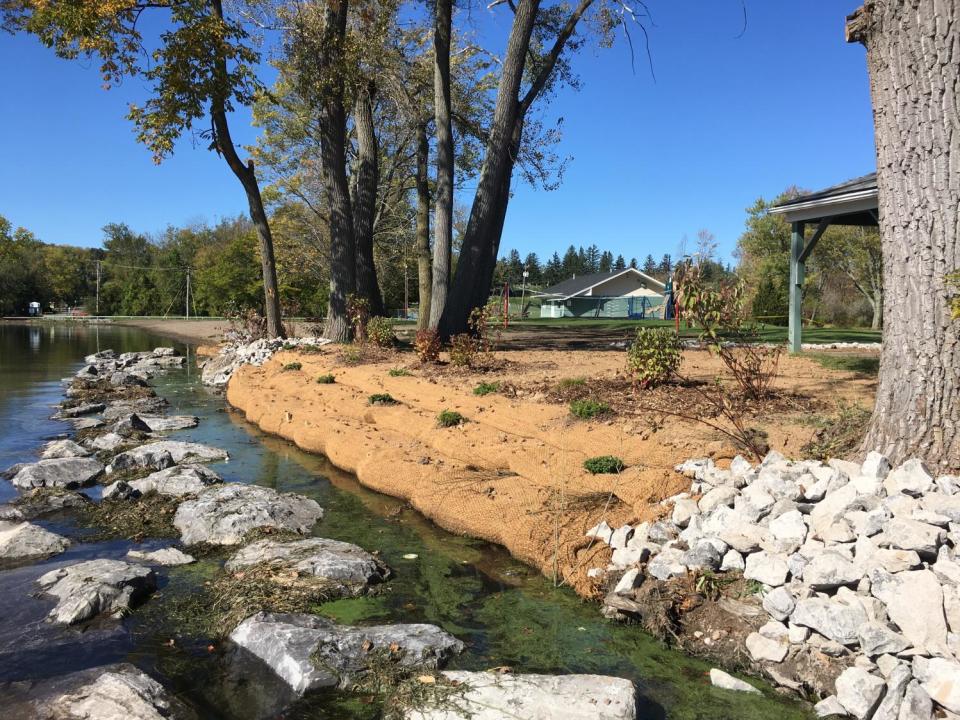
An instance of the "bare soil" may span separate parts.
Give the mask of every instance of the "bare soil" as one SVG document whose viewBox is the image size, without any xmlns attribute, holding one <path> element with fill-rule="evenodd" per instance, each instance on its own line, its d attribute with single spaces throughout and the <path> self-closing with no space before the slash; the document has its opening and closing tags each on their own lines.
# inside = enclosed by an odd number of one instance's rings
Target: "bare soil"
<svg viewBox="0 0 960 720">
<path fill-rule="evenodd" d="M 513 555 L 589 597 L 603 592 L 586 573 L 590 567 L 605 567 L 610 557 L 605 545 L 588 542 L 583 533 L 602 519 L 614 525 L 657 517 L 667 510 L 659 501 L 690 487 L 672 468 L 690 457 L 712 456 L 720 465 L 745 451 L 722 432 L 730 426 L 703 403 L 701 388 L 725 374 L 719 361 L 704 351 L 686 350 L 680 372 L 687 381 L 650 390 L 635 390 L 625 373 L 623 350 L 523 350 L 497 353 L 477 368 L 456 368 L 446 364 L 421 365 L 412 353 L 346 347 L 310 354 L 282 351 L 262 367 L 244 367 L 230 381 L 226 398 L 263 430 L 289 439 L 307 451 L 322 453 L 369 488 L 403 499 L 444 528 L 504 545 Z M 856 374 L 829 370 L 803 357 L 783 357 L 771 399 L 744 407 L 746 425 L 764 433 L 769 446 L 789 456 L 799 455 L 824 419 L 835 414 L 838 401 L 872 407 L 875 381 Z M 592 475 L 583 468 L 584 459 L 604 454 L 621 457 L 627 467 L 617 475 Z M 610 412 L 590 421 L 571 416 L 569 400 L 588 397 L 609 404 Z M 439 428 L 436 417 L 443 409 L 459 412 L 468 420 L 460 426 Z M 386 392 L 398 401 L 397 405 L 371 406 L 369 396 Z M 480 383 L 499 383 L 499 391 L 479 397 L 472 390 Z M 316 377 L 330 373 L 336 377 L 333 384 L 317 384 Z M 704 418 L 716 427 L 680 416 Z M 297 361 L 300 369 L 282 369 Z M 407 374 L 389 373 L 402 367 Z"/>
</svg>

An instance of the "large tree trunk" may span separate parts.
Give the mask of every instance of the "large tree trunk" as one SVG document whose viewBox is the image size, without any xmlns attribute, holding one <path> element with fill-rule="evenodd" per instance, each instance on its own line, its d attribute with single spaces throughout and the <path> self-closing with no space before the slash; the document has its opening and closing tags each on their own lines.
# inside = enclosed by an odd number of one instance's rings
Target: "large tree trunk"
<svg viewBox="0 0 960 720">
<path fill-rule="evenodd" d="M 445 307 L 450 284 L 450 272 L 452 257 L 452 235 L 454 176 L 454 144 L 451 115 L 451 88 L 450 65 L 452 15 L 452 0 L 437 0 L 435 4 L 434 49 L 434 102 L 436 137 L 436 181 L 432 288 L 429 321 L 429 327 L 438 327 Z"/>
<path fill-rule="evenodd" d="M 418 329 L 429 328 L 432 303 L 432 278 L 430 236 L 430 199 L 428 174 L 429 148 L 426 123 L 419 123 L 417 129 L 416 176 L 417 206 L 416 211 L 416 247 L 417 251 L 419 296 Z"/>
<path fill-rule="evenodd" d="M 356 201 L 352 207 L 354 235 L 356 250 L 356 289 L 359 296 L 368 299 L 371 315 L 384 315 L 384 308 L 374 262 L 374 226 L 377 204 L 377 188 L 379 180 L 378 158 L 379 152 L 374 126 L 372 103 L 372 82 L 359 91 L 355 102 L 354 119 L 357 137 L 357 154 Z"/>
<path fill-rule="evenodd" d="M 347 310 L 347 297 L 356 290 L 356 267 L 352 212 L 346 170 L 346 114 L 344 104 L 344 83 L 341 73 L 332 71 L 321 94 L 319 117 L 321 144 L 321 173 L 329 207 L 330 255 L 330 288 L 325 337 L 336 342 L 350 341 L 351 328 Z M 324 10 L 324 28 L 320 68 L 340 67 L 343 57 L 348 5 L 347 0 L 330 0 Z"/>
<path fill-rule="evenodd" d="M 224 98 L 215 98 L 211 104 L 211 113 L 217 151 L 224 158 L 231 170 L 241 183 L 247 198 L 250 217 L 256 229 L 259 242 L 264 293 L 264 313 L 268 338 L 285 337 L 282 321 L 272 235 L 260 192 L 252 159 L 245 165 L 241 162 L 231 138 L 225 108 Z M 222 0 L 212 0 L 210 7 L 216 18 L 223 20 Z M 219 57 L 214 72 L 226 78 L 227 69 L 225 61 Z"/>
<path fill-rule="evenodd" d="M 863 448 L 880 450 L 896 463 L 915 456 L 940 470 L 960 467 L 960 323 L 950 320 L 948 293 L 943 276 L 960 265 L 960 192 L 956 168 L 960 158 L 960 124 L 957 106 L 960 68 L 955 48 L 960 47 L 960 0 L 917 0 L 908 4 L 898 0 L 870 0 L 847 20 L 847 37 L 866 46 L 874 111 L 884 280 L 883 341 L 876 405 Z"/>
<path fill-rule="evenodd" d="M 496 246 L 500 239 L 494 236 L 502 226 L 506 205 L 504 199 L 509 190 L 509 183 L 515 157 L 511 157 L 512 142 L 521 110 L 518 96 L 533 27 L 539 6 L 539 0 L 520 0 L 517 7 L 503 63 L 493 119 L 490 128 L 486 151 L 470 216 L 451 289 L 439 326 L 443 337 L 467 331 L 467 320 L 472 309 L 486 303 L 496 259 Z"/>
</svg>

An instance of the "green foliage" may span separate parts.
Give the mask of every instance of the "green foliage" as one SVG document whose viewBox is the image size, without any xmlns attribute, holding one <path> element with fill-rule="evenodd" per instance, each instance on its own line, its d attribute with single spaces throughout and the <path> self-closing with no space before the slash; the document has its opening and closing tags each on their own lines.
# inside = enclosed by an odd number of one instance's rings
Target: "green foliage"
<svg viewBox="0 0 960 720">
<path fill-rule="evenodd" d="M 558 381 L 556 385 L 557 389 L 562 390 L 570 390 L 576 388 L 584 387 L 586 384 L 586 378 L 582 377 L 575 377 L 571 378 L 564 378 Z"/>
<path fill-rule="evenodd" d="M 663 328 L 638 328 L 634 341 L 627 349 L 627 367 L 635 382 L 639 382 L 640 386 L 645 388 L 663 383 L 669 380 L 680 366 L 682 355 L 679 339 L 673 331 Z"/>
<path fill-rule="evenodd" d="M 354 341 L 360 343 L 365 342 L 368 322 L 370 319 L 370 306 L 369 299 L 352 294 L 347 295 L 347 314 L 352 328 Z"/>
<path fill-rule="evenodd" d="M 393 321 L 384 317 L 376 316 L 370 318 L 366 324 L 366 336 L 368 340 L 378 347 L 389 348 L 393 346 L 395 339 L 393 329 Z"/>
<path fill-rule="evenodd" d="M 615 456 L 608 455 L 589 458 L 583 462 L 583 468 L 592 474 L 615 474 L 620 472 L 626 467 L 621 459 Z"/>
<path fill-rule="evenodd" d="M 474 339 L 470 334 L 462 333 L 453 336 L 450 340 L 450 361 L 452 365 L 460 367 L 468 367 L 472 365 L 475 360 L 477 352 L 477 347 Z"/>
<path fill-rule="evenodd" d="M 482 396 L 498 392 L 500 388 L 500 382 L 482 382 L 473 388 L 473 395 Z"/>
<path fill-rule="evenodd" d="M 752 315 L 766 324 L 779 325 L 786 325 L 789 303 L 786 283 L 776 283 L 772 277 L 763 277 L 760 282 L 752 301 Z"/>
<path fill-rule="evenodd" d="M 302 369 L 302 364 L 299 362 L 292 362 L 282 365 L 282 372 L 293 371 L 298 371 Z"/>
<path fill-rule="evenodd" d="M 871 412 L 858 404 L 840 401 L 837 406 L 837 414 L 823 421 L 811 440 L 802 449 L 804 456 L 825 460 L 832 458 L 845 458 L 857 452 L 864 437 L 871 417 Z"/>
<path fill-rule="evenodd" d="M 427 329 L 417 330 L 414 341 L 414 349 L 421 362 L 437 362 L 441 348 L 441 342 L 437 329 Z"/>
<path fill-rule="evenodd" d="M 946 279 L 947 286 L 951 289 L 950 299 L 951 317 L 956 320 L 960 318 L 960 270 L 956 270 L 951 273 L 947 274 Z"/>
<path fill-rule="evenodd" d="M 402 377 L 409 376 L 412 374 L 404 368 L 392 368 L 388 371 L 388 375 L 392 377 Z"/>
<path fill-rule="evenodd" d="M 458 412 L 449 410 L 442 410 L 437 417 L 437 423 L 439 427 L 451 427 L 461 425 L 467 421 L 465 417 Z"/>
<path fill-rule="evenodd" d="M 571 402 L 569 406 L 570 413 L 574 416 L 580 419 L 590 419 L 608 414 L 611 409 L 606 403 L 592 399 L 579 399 Z"/>
<path fill-rule="evenodd" d="M 371 405 L 393 405 L 400 404 L 388 393 L 377 393 L 369 395 L 368 402 Z"/>
<path fill-rule="evenodd" d="M 864 355 L 844 353 L 840 354 L 830 353 L 804 353 L 804 357 L 808 357 L 827 369 L 856 373 L 865 377 L 876 378 L 879 370 L 879 354 Z"/>
<path fill-rule="evenodd" d="M 331 374 L 325 374 L 317 376 L 316 380 L 317 384 L 335 384 L 335 376 Z"/>
</svg>

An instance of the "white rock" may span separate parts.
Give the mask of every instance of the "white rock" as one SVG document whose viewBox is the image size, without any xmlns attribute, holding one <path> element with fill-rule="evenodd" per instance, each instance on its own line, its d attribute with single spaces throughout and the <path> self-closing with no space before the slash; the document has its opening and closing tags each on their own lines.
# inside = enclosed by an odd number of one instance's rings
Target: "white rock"
<svg viewBox="0 0 960 720">
<path fill-rule="evenodd" d="M 742 476 L 747 474 L 752 470 L 752 466 L 750 462 L 738 454 L 731 462 L 730 467 L 730 472 L 736 476 Z"/>
<path fill-rule="evenodd" d="M 923 557 L 932 558 L 936 556 L 938 548 L 946 540 L 946 534 L 943 529 L 933 525 L 900 517 L 896 517 L 888 522 L 883 532 L 875 538 L 878 545 L 904 550 L 913 550 Z"/>
<path fill-rule="evenodd" d="M 734 677 L 719 669 L 713 668 L 710 671 L 710 679 L 713 686 L 724 689 L 757 694 L 762 694 L 759 690 L 746 682 Z"/>
<path fill-rule="evenodd" d="M 813 597 L 798 600 L 790 621 L 794 624 L 809 628 L 842 645 L 855 645 L 860 641 L 857 632 L 858 628 L 869 619 L 863 606 L 858 603 L 848 603 L 838 599 L 829 599 Z"/>
<path fill-rule="evenodd" d="M 915 680 L 908 684 L 906 690 L 900 709 L 898 720 L 930 720 L 933 716 L 933 709 L 930 694 Z"/>
<path fill-rule="evenodd" d="M 857 584 L 864 574 L 864 570 L 835 552 L 825 551 L 811 559 L 804 569 L 804 583 L 816 590 L 826 590 L 845 585 Z"/>
<path fill-rule="evenodd" d="M 891 465 L 888 459 L 883 455 L 875 451 L 870 451 L 860 469 L 860 475 L 868 477 L 875 478 L 882 481 L 887 477 L 891 470 Z"/>
<path fill-rule="evenodd" d="M 708 513 L 720 505 L 728 506 L 732 506 L 734 501 L 738 494 L 737 490 L 728 486 L 724 486 L 715 488 L 706 493 L 700 500 L 698 504 L 699 511 L 702 513 Z"/>
<path fill-rule="evenodd" d="M 796 510 L 792 510 L 781 515 L 775 519 L 771 520 L 768 527 L 771 533 L 774 537 L 779 539 L 796 540 L 798 544 L 802 544 L 806 538 L 808 529 L 802 514 Z"/>
<path fill-rule="evenodd" d="M 910 643 L 901 635 L 895 632 L 883 624 L 875 621 L 869 621 L 858 628 L 858 635 L 862 652 L 871 657 L 875 657 L 884 654 L 896 654 L 910 647 Z"/>
<path fill-rule="evenodd" d="M 898 720 L 904 694 L 911 677 L 910 669 L 905 665 L 899 663 L 884 674 L 887 681 L 884 695 L 873 716 L 872 720 Z"/>
<path fill-rule="evenodd" d="M 743 570 L 745 566 L 745 563 L 741 554 L 735 550 L 731 549 L 723 556 L 721 563 L 720 570 L 724 572 L 735 570 Z"/>
<path fill-rule="evenodd" d="M 438 702 L 436 707 L 427 706 L 403 710 L 402 720 L 506 720 L 510 718 L 526 718 L 532 720 L 636 720 L 634 686 L 629 680 L 599 675 L 562 675 L 504 674 L 489 672 L 446 671 L 441 674 L 450 682 L 458 683 L 461 690 Z"/>
<path fill-rule="evenodd" d="M 41 458 L 48 459 L 76 457 L 85 457 L 90 455 L 90 451 L 73 441 L 68 439 L 63 439 L 49 442 L 45 447 L 41 454 Z"/>
<path fill-rule="evenodd" d="M 923 663 L 914 665 L 914 673 L 920 682 L 923 689 L 934 701 L 948 710 L 955 713 L 960 713 L 960 663 L 952 659 L 934 657 Z"/>
<path fill-rule="evenodd" d="M 955 559 L 951 558 L 945 546 L 942 546 L 939 551 L 936 562 L 930 568 L 943 582 L 955 585 L 960 585 L 960 564 Z"/>
<path fill-rule="evenodd" d="M 746 647 L 753 659 L 757 661 L 768 661 L 776 663 L 782 662 L 786 656 L 789 649 L 789 643 L 779 639 L 772 639 L 763 635 L 758 632 L 753 632 L 748 635 L 745 641 Z"/>
<path fill-rule="evenodd" d="M 785 582 L 789 572 L 785 556 L 771 554 L 761 551 L 748 556 L 745 563 L 744 578 L 757 580 L 769 586 L 780 586 Z"/>
<path fill-rule="evenodd" d="M 859 720 L 864 720 L 870 717 L 879 703 L 885 689 L 885 684 L 883 680 L 861 668 L 852 667 L 845 670 L 836 680 L 837 697 L 843 707 L 852 715 Z"/>
<path fill-rule="evenodd" d="M 43 691 L 43 681 L 37 684 L 42 699 L 37 702 L 38 717 L 60 720 L 159 720 L 189 716 L 189 712 L 157 682 L 132 665 L 122 664 L 95 668 L 74 673 L 58 680 L 56 688 L 48 699 Z M 64 685 L 68 687 L 65 692 L 59 689 Z M 19 717 L 15 709 L 13 715 Z"/>
<path fill-rule="evenodd" d="M 848 713 L 836 696 L 829 696 L 819 702 L 814 706 L 814 711 L 818 718 L 834 716 L 844 716 Z"/>
<path fill-rule="evenodd" d="M 61 553 L 69 547 L 71 543 L 68 539 L 32 523 L 22 522 L 0 521 L 0 561 L 15 562 L 38 559 Z"/>
<path fill-rule="evenodd" d="M 178 464 L 189 462 L 212 462 L 228 459 L 228 454 L 225 450 L 197 443 L 163 440 L 145 444 L 131 450 L 126 451 L 113 458 L 110 466 L 112 471 L 141 468 L 151 468 L 159 470 Z"/>
<path fill-rule="evenodd" d="M 586 532 L 586 537 L 594 537 L 603 542 L 609 545 L 613 534 L 613 529 L 604 520 Z"/>
<path fill-rule="evenodd" d="M 774 588 L 774 589 L 764 594 L 762 603 L 763 607 L 768 613 L 772 617 L 779 621 L 785 621 L 792 613 L 796 605 L 796 599 L 784 586 Z"/>
<path fill-rule="evenodd" d="M 943 595 L 939 581 L 930 570 L 907 571 L 892 575 L 882 570 L 874 570 L 870 575 L 872 595 L 885 604 L 891 621 L 895 623 L 909 642 L 921 652 L 938 655 L 947 655 L 946 638 L 947 630 L 944 614 Z"/>
<path fill-rule="evenodd" d="M 638 586 L 642 581 L 642 577 L 638 568 L 630 568 L 620 579 L 614 589 L 614 593 L 628 593 Z"/>
<path fill-rule="evenodd" d="M 954 475 L 945 475 L 937 478 L 935 482 L 937 487 L 941 493 L 948 495 L 952 495 L 960 493 L 960 476 Z"/>
<path fill-rule="evenodd" d="M 615 550 L 627 547 L 627 545 L 634 533 L 634 528 L 629 525 L 625 525 L 614 530 L 608 544 Z"/>
<path fill-rule="evenodd" d="M 788 626 L 788 638 L 791 644 L 800 644 L 805 642 L 808 638 L 810 634 L 810 629 L 790 623 Z"/>
<path fill-rule="evenodd" d="M 926 467 L 920 459 L 910 459 L 889 473 L 883 485 L 890 496 L 899 493 L 908 494 L 914 496 L 919 496 L 932 489 L 934 482 Z"/>
<path fill-rule="evenodd" d="M 104 468 L 96 459 L 88 457 L 70 457 L 64 458 L 45 459 L 35 463 L 27 464 L 19 468 L 18 472 L 11 478 L 11 483 L 16 487 L 23 489 L 38 487 L 52 487 L 75 488 L 90 484 L 101 474 Z"/>
<path fill-rule="evenodd" d="M 666 580 L 672 577 L 677 577 L 685 575 L 687 571 L 686 567 L 683 563 L 685 553 L 675 548 L 666 548 L 653 558 L 647 565 L 647 574 L 660 580 Z"/>
<path fill-rule="evenodd" d="M 132 550 L 128 551 L 127 556 L 132 559 L 144 561 L 150 564 L 154 564 L 164 566 L 175 566 L 193 563 L 196 558 L 176 548 L 168 547 L 153 551 L 149 551 Z"/>
<path fill-rule="evenodd" d="M 126 612 L 156 588 L 156 578 L 153 571 L 147 568 L 117 560 L 99 559 L 74 564 L 55 569 L 38 578 L 37 583 L 42 591 L 56 597 L 59 601 L 49 615 L 50 621 L 65 624 L 72 624 L 84 621 L 101 613 L 116 615 Z"/>
<path fill-rule="evenodd" d="M 675 501 L 671 517 L 673 523 L 679 527 L 686 527 L 689 522 L 691 517 L 699 513 L 698 503 L 694 500 L 690 498 L 680 498 Z"/>
</svg>

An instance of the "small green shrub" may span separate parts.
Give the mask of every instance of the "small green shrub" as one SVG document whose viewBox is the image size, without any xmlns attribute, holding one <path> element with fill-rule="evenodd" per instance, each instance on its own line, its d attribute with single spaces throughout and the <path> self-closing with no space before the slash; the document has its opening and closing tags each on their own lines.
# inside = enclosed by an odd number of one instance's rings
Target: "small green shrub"
<svg viewBox="0 0 960 720">
<path fill-rule="evenodd" d="M 378 316 L 374 316 L 367 321 L 366 328 L 366 335 L 368 340 L 378 347 L 389 348 L 393 346 L 395 341 L 393 329 L 393 321 L 388 318 Z"/>
<path fill-rule="evenodd" d="M 460 367 L 467 367 L 471 366 L 474 360 L 477 350 L 474 338 L 470 334 L 462 333 L 453 336 L 450 340 L 450 361 L 452 365 Z"/>
<path fill-rule="evenodd" d="M 624 469 L 625 465 L 621 459 L 615 456 L 605 455 L 590 458 L 584 461 L 583 466 L 590 474 L 613 474 L 621 472 Z"/>
<path fill-rule="evenodd" d="M 579 399 L 571 402 L 569 406 L 570 413 L 576 417 L 582 419 L 590 419 L 610 413 L 610 406 L 603 402 L 591 399 Z"/>
<path fill-rule="evenodd" d="M 358 364 L 363 361 L 365 356 L 363 346 L 359 345 L 344 346 L 341 352 L 341 358 L 344 363 L 350 365 Z"/>
<path fill-rule="evenodd" d="M 370 405 L 395 405 L 399 403 L 389 393 L 376 393 L 369 396 L 368 401 Z"/>
<path fill-rule="evenodd" d="M 393 368 L 388 371 L 389 376 L 394 377 L 401 377 L 410 376 L 410 373 L 406 369 L 402 368 Z"/>
<path fill-rule="evenodd" d="M 416 333 L 414 341 L 414 349 L 421 362 L 437 362 L 441 348 L 441 342 L 437 329 L 420 329 Z"/>
<path fill-rule="evenodd" d="M 500 382 L 482 382 L 473 388 L 473 394 L 479 396 L 484 396 L 493 393 L 498 392 L 500 388 Z"/>
<path fill-rule="evenodd" d="M 335 379 L 334 375 L 330 374 L 325 374 L 317 377 L 316 379 L 316 383 L 321 384 L 331 384 L 335 383 Z"/>
<path fill-rule="evenodd" d="M 291 362 L 286 364 L 282 366 L 282 371 L 286 372 L 287 371 L 298 371 L 302 369 L 302 364 L 299 362 Z"/>
<path fill-rule="evenodd" d="M 627 367 L 635 382 L 644 388 L 654 386 L 667 381 L 679 368 L 682 356 L 680 342 L 675 333 L 665 328 L 638 328 L 634 342 L 627 348 Z"/>
<path fill-rule="evenodd" d="M 444 410 L 437 416 L 437 422 L 439 427 L 451 427 L 461 425 L 467 421 L 465 417 L 458 412 L 449 410 Z"/>
</svg>

